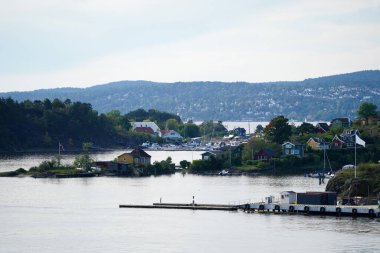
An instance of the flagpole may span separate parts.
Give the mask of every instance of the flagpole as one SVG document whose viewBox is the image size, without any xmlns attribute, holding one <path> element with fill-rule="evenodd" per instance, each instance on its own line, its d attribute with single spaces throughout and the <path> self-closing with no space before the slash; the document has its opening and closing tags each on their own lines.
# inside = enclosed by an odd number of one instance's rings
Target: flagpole
<svg viewBox="0 0 380 253">
<path fill-rule="evenodd" d="M 59 141 L 58 150 L 59 148 L 58 162 L 58 167 L 60 167 L 60 149 L 61 145 Z"/>
<path fill-rule="evenodd" d="M 357 156 L 356 149 L 357 140 L 357 136 L 355 133 L 355 144 L 354 142 L 355 148 L 355 169 L 354 176 L 356 179 L 357 175 L 357 158 L 356 154 Z"/>
</svg>

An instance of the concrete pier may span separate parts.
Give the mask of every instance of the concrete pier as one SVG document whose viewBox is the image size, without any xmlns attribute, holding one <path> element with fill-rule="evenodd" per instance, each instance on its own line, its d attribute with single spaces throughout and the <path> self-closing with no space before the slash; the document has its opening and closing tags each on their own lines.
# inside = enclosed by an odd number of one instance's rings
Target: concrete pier
<svg viewBox="0 0 380 253">
<path fill-rule="evenodd" d="M 119 205 L 119 208 L 148 208 L 169 209 L 178 209 L 199 210 L 211 210 L 230 211 L 236 211 L 239 209 L 238 206 L 228 205 L 208 204 L 195 204 L 193 205 L 192 203 L 188 204 L 172 203 L 153 203 L 153 205 L 131 205 L 125 204 Z"/>
<path fill-rule="evenodd" d="M 268 204 L 263 202 L 256 203 L 252 203 L 239 206 L 244 210 L 250 212 L 260 212 L 283 213 L 296 213 L 311 214 L 326 215 L 349 216 L 359 216 L 376 217 L 380 217 L 380 209 L 376 206 L 357 206 L 335 205 L 322 205 L 290 204 L 272 203 Z"/>
</svg>

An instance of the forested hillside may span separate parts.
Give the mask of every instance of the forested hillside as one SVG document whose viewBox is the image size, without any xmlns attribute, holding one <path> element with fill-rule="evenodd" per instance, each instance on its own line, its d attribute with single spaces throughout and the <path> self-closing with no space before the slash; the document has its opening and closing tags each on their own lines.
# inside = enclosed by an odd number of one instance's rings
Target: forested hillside
<svg viewBox="0 0 380 253">
<path fill-rule="evenodd" d="M 38 149 L 57 149 L 60 142 L 67 150 L 77 150 L 82 148 L 82 144 L 86 142 L 93 144 L 93 148 L 105 147 L 109 148 L 116 147 L 132 147 L 138 145 L 147 140 L 152 141 L 153 137 L 148 135 L 131 131 L 131 121 L 142 121 L 146 120 L 153 121 L 162 127 L 169 121 L 173 121 L 180 123 L 181 119 L 177 116 L 169 113 L 152 110 L 146 111 L 141 109 L 124 114 L 116 110 L 105 113 L 99 113 L 92 108 L 91 104 L 79 102 L 73 102 L 68 99 L 64 101 L 57 99 L 51 100 L 47 99 L 41 100 L 17 102 L 10 98 L 0 98 L 0 152 L 9 151 L 20 151 Z"/>
<path fill-rule="evenodd" d="M 330 120 L 336 117 L 355 117 L 358 106 L 364 101 L 372 102 L 380 107 L 380 71 L 364 71 L 352 73 L 304 80 L 305 81 L 291 82 L 251 83 L 241 82 L 232 83 L 218 82 L 193 82 L 159 83 L 144 81 L 124 81 L 95 86 L 83 89 L 71 88 L 40 90 L 29 92 L 0 93 L 0 97 L 11 97 L 19 101 L 27 99 L 35 100 L 51 99 L 58 98 L 62 100 L 69 99 L 93 104 L 94 109 L 100 112 L 108 112 L 116 109 L 124 113 L 141 108 L 148 110 L 152 108 L 162 111 L 166 111 L 178 115 L 183 119 L 205 120 L 209 119 L 220 120 L 238 120 L 267 121 L 277 115 L 281 115 L 294 120 Z"/>
</svg>

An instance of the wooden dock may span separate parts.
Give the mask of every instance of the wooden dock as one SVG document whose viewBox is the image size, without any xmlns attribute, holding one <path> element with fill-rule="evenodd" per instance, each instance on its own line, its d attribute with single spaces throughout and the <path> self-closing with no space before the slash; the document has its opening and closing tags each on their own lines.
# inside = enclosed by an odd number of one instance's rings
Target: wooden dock
<svg viewBox="0 0 380 253">
<path fill-rule="evenodd" d="M 263 202 L 256 203 L 252 203 L 239 206 L 243 210 L 248 212 L 277 213 L 291 213 L 325 215 L 348 216 L 363 216 L 375 218 L 376 217 L 380 217 L 380 208 L 374 205 L 372 206 L 357 206 L 335 205 L 318 205 L 296 204 L 290 204 L 272 203 L 268 204 Z"/>
<path fill-rule="evenodd" d="M 238 206 L 230 205 L 207 204 L 195 204 L 189 203 L 191 204 L 171 203 L 153 203 L 153 205 L 141 205 L 123 204 L 119 205 L 119 208 L 147 208 L 168 209 L 177 209 L 198 210 L 211 210 L 230 211 L 236 211 L 240 208 Z"/>
</svg>

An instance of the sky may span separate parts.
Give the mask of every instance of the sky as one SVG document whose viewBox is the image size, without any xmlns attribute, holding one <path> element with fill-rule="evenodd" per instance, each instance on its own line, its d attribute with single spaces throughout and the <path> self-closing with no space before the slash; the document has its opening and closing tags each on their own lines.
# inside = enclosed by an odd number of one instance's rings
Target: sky
<svg viewBox="0 0 380 253">
<path fill-rule="evenodd" d="M 62 87 L 85 87 L 121 80 L 146 80 L 162 82 L 191 81 L 245 81 L 250 82 L 303 80 L 307 78 L 372 69 L 380 69 L 380 0 L 291 0 L 126 0 L 0 0 L 0 92 Z"/>
</svg>

